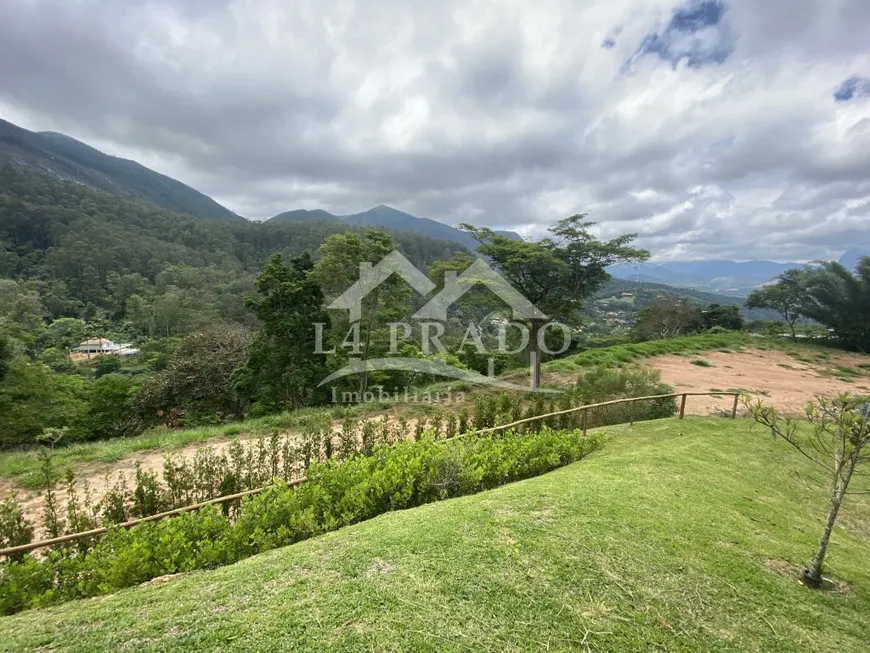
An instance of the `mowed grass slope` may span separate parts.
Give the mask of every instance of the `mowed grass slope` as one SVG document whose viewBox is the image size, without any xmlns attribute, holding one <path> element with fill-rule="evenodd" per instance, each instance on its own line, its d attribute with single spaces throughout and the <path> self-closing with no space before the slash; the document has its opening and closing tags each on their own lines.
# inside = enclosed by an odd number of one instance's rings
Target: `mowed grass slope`
<svg viewBox="0 0 870 653">
<path fill-rule="evenodd" d="M 0 618 L 0 650 L 271 651 L 495 651 L 868 651 L 870 632 L 870 502 L 866 497 L 850 497 L 829 553 L 829 568 L 839 585 L 837 591 L 817 592 L 804 589 L 793 576 L 770 569 L 802 564 L 814 549 L 824 515 L 824 495 L 789 476 L 790 470 L 808 471 L 801 457 L 746 421 L 713 418 L 659 421 L 605 429 L 613 436 L 600 453 L 552 473 L 485 493 L 395 513 L 220 569 L 170 578 L 108 596 Z"/>
</svg>

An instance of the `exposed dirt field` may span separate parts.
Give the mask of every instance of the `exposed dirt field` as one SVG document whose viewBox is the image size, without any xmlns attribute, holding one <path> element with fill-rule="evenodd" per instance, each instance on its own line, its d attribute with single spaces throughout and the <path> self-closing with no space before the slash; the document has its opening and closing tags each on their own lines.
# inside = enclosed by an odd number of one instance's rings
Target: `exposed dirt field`
<svg viewBox="0 0 870 653">
<path fill-rule="evenodd" d="M 647 364 L 661 371 L 663 381 L 673 387 L 675 392 L 688 391 L 703 392 L 717 390 L 726 391 L 741 390 L 764 399 L 781 410 L 793 413 L 803 413 L 807 403 L 819 394 L 853 393 L 870 392 L 870 371 L 856 366 L 870 362 L 870 357 L 857 355 L 840 354 L 810 363 L 796 360 L 793 356 L 778 350 L 749 350 L 744 352 L 727 353 L 718 351 L 689 356 L 668 355 L 649 359 Z M 686 408 L 687 414 L 703 415 L 731 409 L 734 401 L 729 397 L 689 397 Z M 710 366 L 694 365 L 692 361 L 706 361 Z M 837 365 L 853 371 L 846 374 Z"/>
</svg>

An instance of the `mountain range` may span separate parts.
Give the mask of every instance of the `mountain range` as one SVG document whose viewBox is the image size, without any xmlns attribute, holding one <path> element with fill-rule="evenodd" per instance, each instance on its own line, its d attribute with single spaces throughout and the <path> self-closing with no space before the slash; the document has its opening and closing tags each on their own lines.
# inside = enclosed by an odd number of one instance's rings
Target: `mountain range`
<svg viewBox="0 0 870 653">
<path fill-rule="evenodd" d="M 620 265 L 613 266 L 608 270 L 614 277 L 634 281 L 665 284 L 743 297 L 753 290 L 773 280 L 788 269 L 804 267 L 804 263 L 791 262 L 783 263 L 761 260 L 739 262 L 731 260 L 692 260 L 690 261 L 674 261 L 660 264 Z M 842 255 L 838 262 L 853 270 L 861 257 L 870 255 L 870 251 L 853 248 Z"/>
<path fill-rule="evenodd" d="M 149 169 L 134 161 L 111 156 L 69 136 L 53 132 L 33 132 L 0 119 L 0 165 L 7 164 L 24 167 L 41 174 L 61 180 L 79 183 L 100 191 L 108 192 L 129 199 L 141 199 L 173 212 L 184 213 L 206 218 L 239 220 L 243 218 L 209 197 L 178 181 Z M 425 218 L 420 218 L 386 206 L 381 205 L 364 212 L 351 215 L 336 216 L 324 210 L 293 210 L 273 217 L 272 221 L 337 221 L 356 226 L 372 226 L 420 234 L 461 244 L 473 251 L 478 245 L 470 235 L 444 223 Z M 512 232 L 498 232 L 518 240 L 520 236 Z"/>
<path fill-rule="evenodd" d="M 337 216 L 321 209 L 311 210 L 296 210 L 282 213 L 271 218 L 268 222 L 292 221 L 335 221 L 355 226 L 370 226 L 393 230 L 408 231 L 460 244 L 474 252 L 478 244 L 471 235 L 454 227 L 431 219 L 417 217 L 387 206 L 380 205 L 364 212 L 348 215 Z M 510 231 L 497 231 L 496 233 L 515 239 L 520 239 L 519 235 Z"/>
<path fill-rule="evenodd" d="M 55 179 L 70 181 L 129 199 L 143 200 L 167 210 L 212 219 L 239 220 L 243 218 L 206 195 L 174 179 L 149 169 L 134 161 L 111 156 L 68 136 L 53 132 L 32 132 L 0 119 L 0 165 L 12 164 Z M 692 288 L 743 297 L 788 269 L 803 266 L 799 263 L 780 263 L 768 261 L 693 260 L 650 264 L 613 266 L 608 270 L 617 278 Z M 380 205 L 363 212 L 347 215 L 336 215 L 321 209 L 297 209 L 278 214 L 267 221 L 273 223 L 282 221 L 343 223 L 354 226 L 371 226 L 419 234 L 459 244 L 474 252 L 478 244 L 469 234 L 439 221 L 418 217 L 384 205 Z M 851 249 L 839 260 L 851 270 L 868 250 Z M 520 239 L 519 235 L 510 231 L 498 231 L 507 237 Z"/>
</svg>

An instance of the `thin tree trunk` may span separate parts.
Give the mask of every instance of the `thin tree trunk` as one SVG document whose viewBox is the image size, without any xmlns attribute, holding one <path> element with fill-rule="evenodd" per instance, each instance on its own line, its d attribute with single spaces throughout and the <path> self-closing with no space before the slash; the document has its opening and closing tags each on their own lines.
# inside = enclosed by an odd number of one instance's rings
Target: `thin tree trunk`
<svg viewBox="0 0 870 653">
<path fill-rule="evenodd" d="M 791 332 L 791 335 L 792 341 L 796 343 L 796 334 L 795 327 L 793 322 L 790 322 L 789 324 Z"/>
<path fill-rule="evenodd" d="M 808 587 L 817 588 L 821 585 L 823 565 L 832 532 L 852 474 L 853 465 L 850 465 L 849 470 L 843 478 L 839 477 L 842 470 L 837 473 L 831 495 L 831 503 L 824 530 L 820 540 L 818 548 L 812 560 L 810 568 L 803 571 L 803 581 Z"/>
<path fill-rule="evenodd" d="M 377 287 L 372 294 L 372 307 L 368 315 L 368 322 L 366 330 L 362 359 L 363 363 L 363 368 L 360 375 L 359 391 L 360 397 L 360 401 L 363 401 L 363 396 L 367 389 L 368 379 L 368 372 L 367 363 L 369 358 L 369 354 L 371 338 L 371 334 L 378 308 L 379 290 Z"/>
<path fill-rule="evenodd" d="M 541 374 L 541 348 L 538 339 L 538 335 L 543 322 L 540 320 L 531 320 L 531 331 L 530 335 L 531 341 L 531 351 L 534 359 L 530 361 L 531 373 L 531 387 L 534 391 L 540 388 Z"/>
</svg>

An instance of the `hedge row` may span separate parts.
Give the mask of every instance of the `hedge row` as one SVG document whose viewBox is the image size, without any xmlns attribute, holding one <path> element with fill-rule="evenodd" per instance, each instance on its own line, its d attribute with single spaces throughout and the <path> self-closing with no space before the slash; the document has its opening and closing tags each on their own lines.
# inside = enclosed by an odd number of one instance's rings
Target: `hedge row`
<svg viewBox="0 0 870 653">
<path fill-rule="evenodd" d="M 42 559 L 27 555 L 0 565 L 0 610 L 3 614 L 111 592 L 164 575 L 226 565 L 255 554 L 315 536 L 387 512 L 493 488 L 509 482 L 532 477 L 582 458 L 602 444 L 599 434 L 584 435 L 578 430 L 553 430 L 545 428 L 535 433 L 509 432 L 494 438 L 475 436 L 444 442 L 425 437 L 415 442 L 377 445 L 370 454 L 310 464 L 307 473 L 308 482 L 294 488 L 279 485 L 243 502 L 236 521 L 214 506 L 181 516 L 110 532 L 92 546 L 72 545 L 55 549 Z"/>
</svg>

